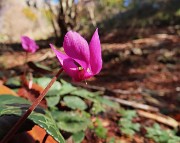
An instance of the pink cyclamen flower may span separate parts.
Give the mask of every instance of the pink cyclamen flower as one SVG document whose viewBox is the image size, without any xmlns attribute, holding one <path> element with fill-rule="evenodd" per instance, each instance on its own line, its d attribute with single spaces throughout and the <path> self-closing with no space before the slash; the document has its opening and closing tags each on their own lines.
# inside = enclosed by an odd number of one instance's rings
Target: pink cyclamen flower
<svg viewBox="0 0 180 143">
<path fill-rule="evenodd" d="M 87 79 L 99 73 L 102 67 L 102 64 L 101 47 L 98 33 L 98 29 L 97 28 L 93 35 L 89 45 L 88 44 L 86 40 L 79 34 L 77 32 L 69 31 L 65 36 L 63 44 L 63 49 L 64 47 L 65 54 L 55 49 L 53 45 L 51 43 L 50 45 L 52 49 L 55 53 L 62 67 L 67 74 L 75 81 L 79 81 Z"/>
<path fill-rule="evenodd" d="M 38 48 L 39 48 L 37 44 L 36 45 L 35 41 L 26 36 L 22 36 L 21 39 L 21 43 L 24 50 L 31 53 L 35 53 Z"/>
</svg>

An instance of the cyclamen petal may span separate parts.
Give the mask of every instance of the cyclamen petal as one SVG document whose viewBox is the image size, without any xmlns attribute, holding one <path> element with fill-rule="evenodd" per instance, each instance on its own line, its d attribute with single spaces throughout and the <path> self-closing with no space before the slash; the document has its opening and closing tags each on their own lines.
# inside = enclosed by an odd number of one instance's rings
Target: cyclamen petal
<svg viewBox="0 0 180 143">
<path fill-rule="evenodd" d="M 28 50 L 29 40 L 27 37 L 23 36 L 22 38 L 21 36 L 21 43 L 24 50 Z"/>
<path fill-rule="evenodd" d="M 69 31 L 65 36 L 63 44 L 64 50 L 67 55 L 73 59 L 80 65 L 85 69 L 87 69 L 89 65 L 89 61 L 90 57 L 89 47 L 87 42 L 82 36 L 75 32 L 71 31 Z"/>
<path fill-rule="evenodd" d="M 33 53 L 36 52 L 36 51 L 39 47 L 38 46 L 35 42 L 35 41 L 26 36 L 22 36 L 21 39 L 22 46 L 25 51 Z"/>
<path fill-rule="evenodd" d="M 100 72 L 100 71 L 102 67 L 102 61 L 101 50 L 101 46 L 98 33 L 98 29 L 96 29 L 96 31 L 94 33 L 90 42 L 89 49 L 90 47 L 90 62 L 91 70 L 94 75 Z"/>
<path fill-rule="evenodd" d="M 63 66 L 63 61 L 68 58 L 70 57 L 68 56 L 65 54 L 64 54 L 61 52 L 55 49 L 53 45 L 51 43 L 50 46 L 52 50 L 53 50 L 57 57 L 61 65 Z"/>
<path fill-rule="evenodd" d="M 84 79 L 84 71 L 79 71 L 79 69 L 77 65 L 75 63 L 73 59 L 69 58 L 67 60 L 66 58 L 63 62 L 63 68 L 66 73 L 71 77 L 72 77 L 73 81 L 80 81 Z"/>
</svg>

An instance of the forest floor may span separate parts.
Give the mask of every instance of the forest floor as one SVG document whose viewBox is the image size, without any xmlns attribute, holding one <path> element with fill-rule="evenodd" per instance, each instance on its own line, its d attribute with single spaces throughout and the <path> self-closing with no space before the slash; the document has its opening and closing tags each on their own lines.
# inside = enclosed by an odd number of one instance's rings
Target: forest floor
<svg viewBox="0 0 180 143">
<path fill-rule="evenodd" d="M 173 35 L 162 34 L 158 34 L 145 38 L 129 41 L 122 43 L 115 43 L 111 44 L 105 43 L 102 44 L 103 58 L 103 68 L 101 72 L 96 76 L 88 80 L 86 85 L 84 81 L 78 85 L 86 88 L 100 90 L 103 88 L 106 90 L 106 94 L 111 97 L 114 97 L 114 99 L 122 99 L 130 102 L 139 103 L 146 105 L 149 105 L 159 110 L 159 113 L 154 113 L 158 115 L 160 113 L 171 117 L 180 123 L 180 73 L 180 37 Z M 24 58 L 25 53 L 22 50 L 18 51 L 12 49 L 14 48 L 8 48 L 5 47 L 0 49 L 0 69 L 1 79 L 6 80 L 4 77 L 10 77 L 18 75 L 23 72 Z M 50 48 L 42 49 L 40 48 L 36 54 L 32 54 L 28 56 L 28 61 L 38 62 L 52 69 L 56 70 L 59 64 L 53 53 Z M 141 130 L 141 133 L 135 135 L 133 139 L 125 136 L 119 137 L 126 142 L 133 142 L 138 143 L 149 142 L 147 143 L 153 142 L 146 139 Z M 145 125 L 150 124 L 157 121 L 153 119 L 139 118 L 138 117 L 137 121 Z M 63 77 L 68 80 L 71 81 L 66 74 L 63 74 Z M 39 72 L 34 69 L 29 69 L 34 73 Z M 130 106 L 131 108 L 135 108 L 138 112 L 138 108 Z M 152 112 L 147 110 L 147 112 Z M 125 105 L 126 107 L 129 105 Z"/>
</svg>

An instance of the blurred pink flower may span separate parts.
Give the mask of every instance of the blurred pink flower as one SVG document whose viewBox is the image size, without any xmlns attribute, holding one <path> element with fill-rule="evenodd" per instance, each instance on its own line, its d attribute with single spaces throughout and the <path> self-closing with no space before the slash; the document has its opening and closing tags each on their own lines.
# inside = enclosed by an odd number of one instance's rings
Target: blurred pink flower
<svg viewBox="0 0 180 143">
<path fill-rule="evenodd" d="M 101 47 L 98 33 L 98 29 L 97 28 L 93 35 L 89 45 L 88 44 L 86 40 L 79 34 L 77 32 L 69 31 L 65 36 L 63 44 L 64 50 L 66 54 L 64 54 L 61 52 L 55 49 L 53 45 L 51 43 L 50 45 L 52 49 L 55 53 L 62 67 L 67 74 L 75 81 L 79 81 L 87 79 L 99 73 L 102 67 L 102 64 Z"/>
<path fill-rule="evenodd" d="M 35 41 L 26 36 L 21 36 L 21 43 L 24 50 L 31 53 L 35 53 L 38 48 L 39 48 L 37 44 L 36 45 Z"/>
</svg>

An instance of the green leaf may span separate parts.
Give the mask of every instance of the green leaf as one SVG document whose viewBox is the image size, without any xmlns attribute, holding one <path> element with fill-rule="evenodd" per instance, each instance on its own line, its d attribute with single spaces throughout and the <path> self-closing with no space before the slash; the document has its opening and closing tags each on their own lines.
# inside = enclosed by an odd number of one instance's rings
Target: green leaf
<svg viewBox="0 0 180 143">
<path fill-rule="evenodd" d="M 81 88 L 77 88 L 73 86 L 69 83 L 65 82 L 67 81 L 61 80 L 62 84 L 62 89 L 61 87 L 60 95 L 70 94 L 73 95 L 78 96 L 82 98 L 86 99 L 93 102 L 97 102 L 97 99 L 94 97 L 98 96 L 98 92 L 91 92 L 87 90 Z"/>
<path fill-rule="evenodd" d="M 111 137 L 107 143 L 115 143 L 115 138 L 113 137 Z"/>
<path fill-rule="evenodd" d="M 16 117 L 15 118 L 20 116 L 29 108 L 30 104 L 28 104 L 28 101 L 24 101 L 22 98 L 8 95 L 1 95 L 0 98 L 0 123 L 1 123 L 6 119 L 10 119 L 9 116 L 14 117 Z M 59 142 L 63 143 L 65 142 L 61 134 L 60 133 L 58 128 L 50 113 L 47 111 L 39 107 L 37 107 L 31 114 L 28 118 L 30 120 L 35 124 L 36 124 L 45 129 L 47 133 L 53 137 L 53 138 Z M 13 126 L 11 125 L 10 124 L 9 128 L 2 129 L 2 126 L 1 128 L 0 135 L 1 137 Z M 12 121 L 14 121 L 12 117 Z M 11 123 L 11 120 L 10 121 Z"/>
<path fill-rule="evenodd" d="M 93 107 L 91 109 L 91 113 L 93 114 L 97 114 L 101 112 L 104 112 L 105 110 L 102 105 L 98 102 L 94 102 L 93 105 Z"/>
<path fill-rule="evenodd" d="M 89 100 L 93 102 L 97 102 L 97 99 L 95 98 L 97 95 L 97 93 L 90 92 L 84 89 L 77 89 L 79 90 L 72 91 L 71 94 L 74 95 L 78 96 L 85 99 Z"/>
<path fill-rule="evenodd" d="M 135 134 L 135 131 L 129 128 L 120 128 L 120 129 L 122 132 L 123 133 L 127 135 L 132 136 Z"/>
<path fill-rule="evenodd" d="M 75 96 L 65 96 L 63 99 L 67 106 L 73 109 L 76 109 L 85 110 L 87 107 L 86 103 L 80 98 Z"/>
<path fill-rule="evenodd" d="M 96 129 L 94 130 L 97 136 L 101 138 L 105 139 L 107 134 L 107 129 L 104 127 L 103 127 L 101 122 L 98 118 L 96 121 L 97 125 L 98 126 L 94 128 Z"/>
<path fill-rule="evenodd" d="M 46 95 L 48 96 L 55 95 L 60 95 L 61 87 L 61 83 L 57 81 L 56 80 L 54 84 L 53 82 L 53 84 Z M 40 78 L 36 79 L 37 84 L 43 87 L 44 88 L 50 83 L 51 79 L 52 78 L 45 77 Z"/>
<path fill-rule="evenodd" d="M 46 99 L 48 107 L 53 107 L 58 104 L 60 100 L 60 96 L 58 95 L 54 95 L 56 96 L 52 96 L 46 97 Z"/>
<path fill-rule="evenodd" d="M 20 104 L 22 103 L 23 104 L 29 104 L 31 103 L 23 98 L 18 97 L 11 95 L 1 94 L 0 97 L 0 105 L 11 104 L 15 104 L 13 103 Z"/>
<path fill-rule="evenodd" d="M 68 83 L 63 80 L 61 80 L 62 84 L 62 86 L 59 94 L 62 95 L 70 94 L 71 92 L 77 89 L 77 88 L 73 86 L 69 83 Z"/>
<path fill-rule="evenodd" d="M 150 138 L 159 143 L 176 143 L 180 142 L 180 137 L 175 135 L 175 131 L 173 130 L 162 130 L 160 126 L 158 125 L 160 124 L 155 123 L 152 127 L 148 127 L 146 128 L 147 132 L 146 137 Z"/>
<path fill-rule="evenodd" d="M 75 143 L 81 143 L 83 140 L 85 136 L 85 134 L 82 130 L 81 132 L 74 133 L 72 137 L 74 142 Z"/>
<path fill-rule="evenodd" d="M 122 118 L 119 123 L 119 125 L 125 128 L 127 128 L 131 129 L 135 131 L 139 131 L 140 127 L 140 124 L 138 123 L 134 123 L 130 120 L 125 118 Z"/>
<path fill-rule="evenodd" d="M 132 129 L 136 131 L 140 131 L 140 124 L 139 123 L 135 123 L 132 125 Z"/>
<path fill-rule="evenodd" d="M 99 127 L 95 128 L 95 132 L 98 137 L 105 139 L 107 134 L 107 129 L 101 126 L 102 127 Z"/>
<path fill-rule="evenodd" d="M 30 115 L 30 119 L 37 124 L 46 130 L 46 132 L 50 135 L 56 140 L 61 143 L 65 143 L 63 136 L 61 135 L 57 126 L 55 122 L 50 113 L 51 112 L 46 111 L 44 115 L 39 113 L 38 114 L 34 114 Z"/>
<path fill-rule="evenodd" d="M 100 96 L 97 96 L 96 99 L 101 103 L 106 105 L 110 107 L 118 110 L 120 108 L 119 104 L 108 99 L 104 98 Z"/>
<path fill-rule="evenodd" d="M 81 131 L 85 131 L 90 123 L 90 119 L 86 114 L 82 113 L 82 114 L 74 112 L 65 112 L 55 111 L 53 112 L 52 113 L 52 114 L 58 125 L 58 127 L 62 130 L 73 133 L 76 133 Z"/>
<path fill-rule="evenodd" d="M 9 78 L 6 82 L 5 84 L 8 86 L 20 86 L 21 85 L 20 78 L 18 77 L 12 77 L 14 78 Z"/>
<path fill-rule="evenodd" d="M 137 133 L 140 129 L 140 125 L 141 124 L 132 122 L 132 119 L 137 116 L 136 111 L 132 110 L 126 110 L 123 109 L 119 110 L 119 112 L 120 113 L 122 117 L 119 121 L 119 124 L 118 122 L 121 132 L 129 136 L 133 136 L 134 135 L 137 130 Z"/>
<path fill-rule="evenodd" d="M 79 89 L 73 92 L 71 92 L 71 94 L 84 97 L 91 97 L 92 98 L 96 96 L 97 94 L 95 91 L 94 93 L 84 89 Z"/>
<path fill-rule="evenodd" d="M 137 116 L 137 114 L 135 110 L 126 110 L 122 109 L 120 110 L 119 111 L 119 112 L 123 118 L 125 118 L 131 120 L 135 117 Z"/>
<path fill-rule="evenodd" d="M 161 130 L 161 128 L 159 124 L 155 123 L 153 126 L 153 128 L 157 130 Z"/>
</svg>

